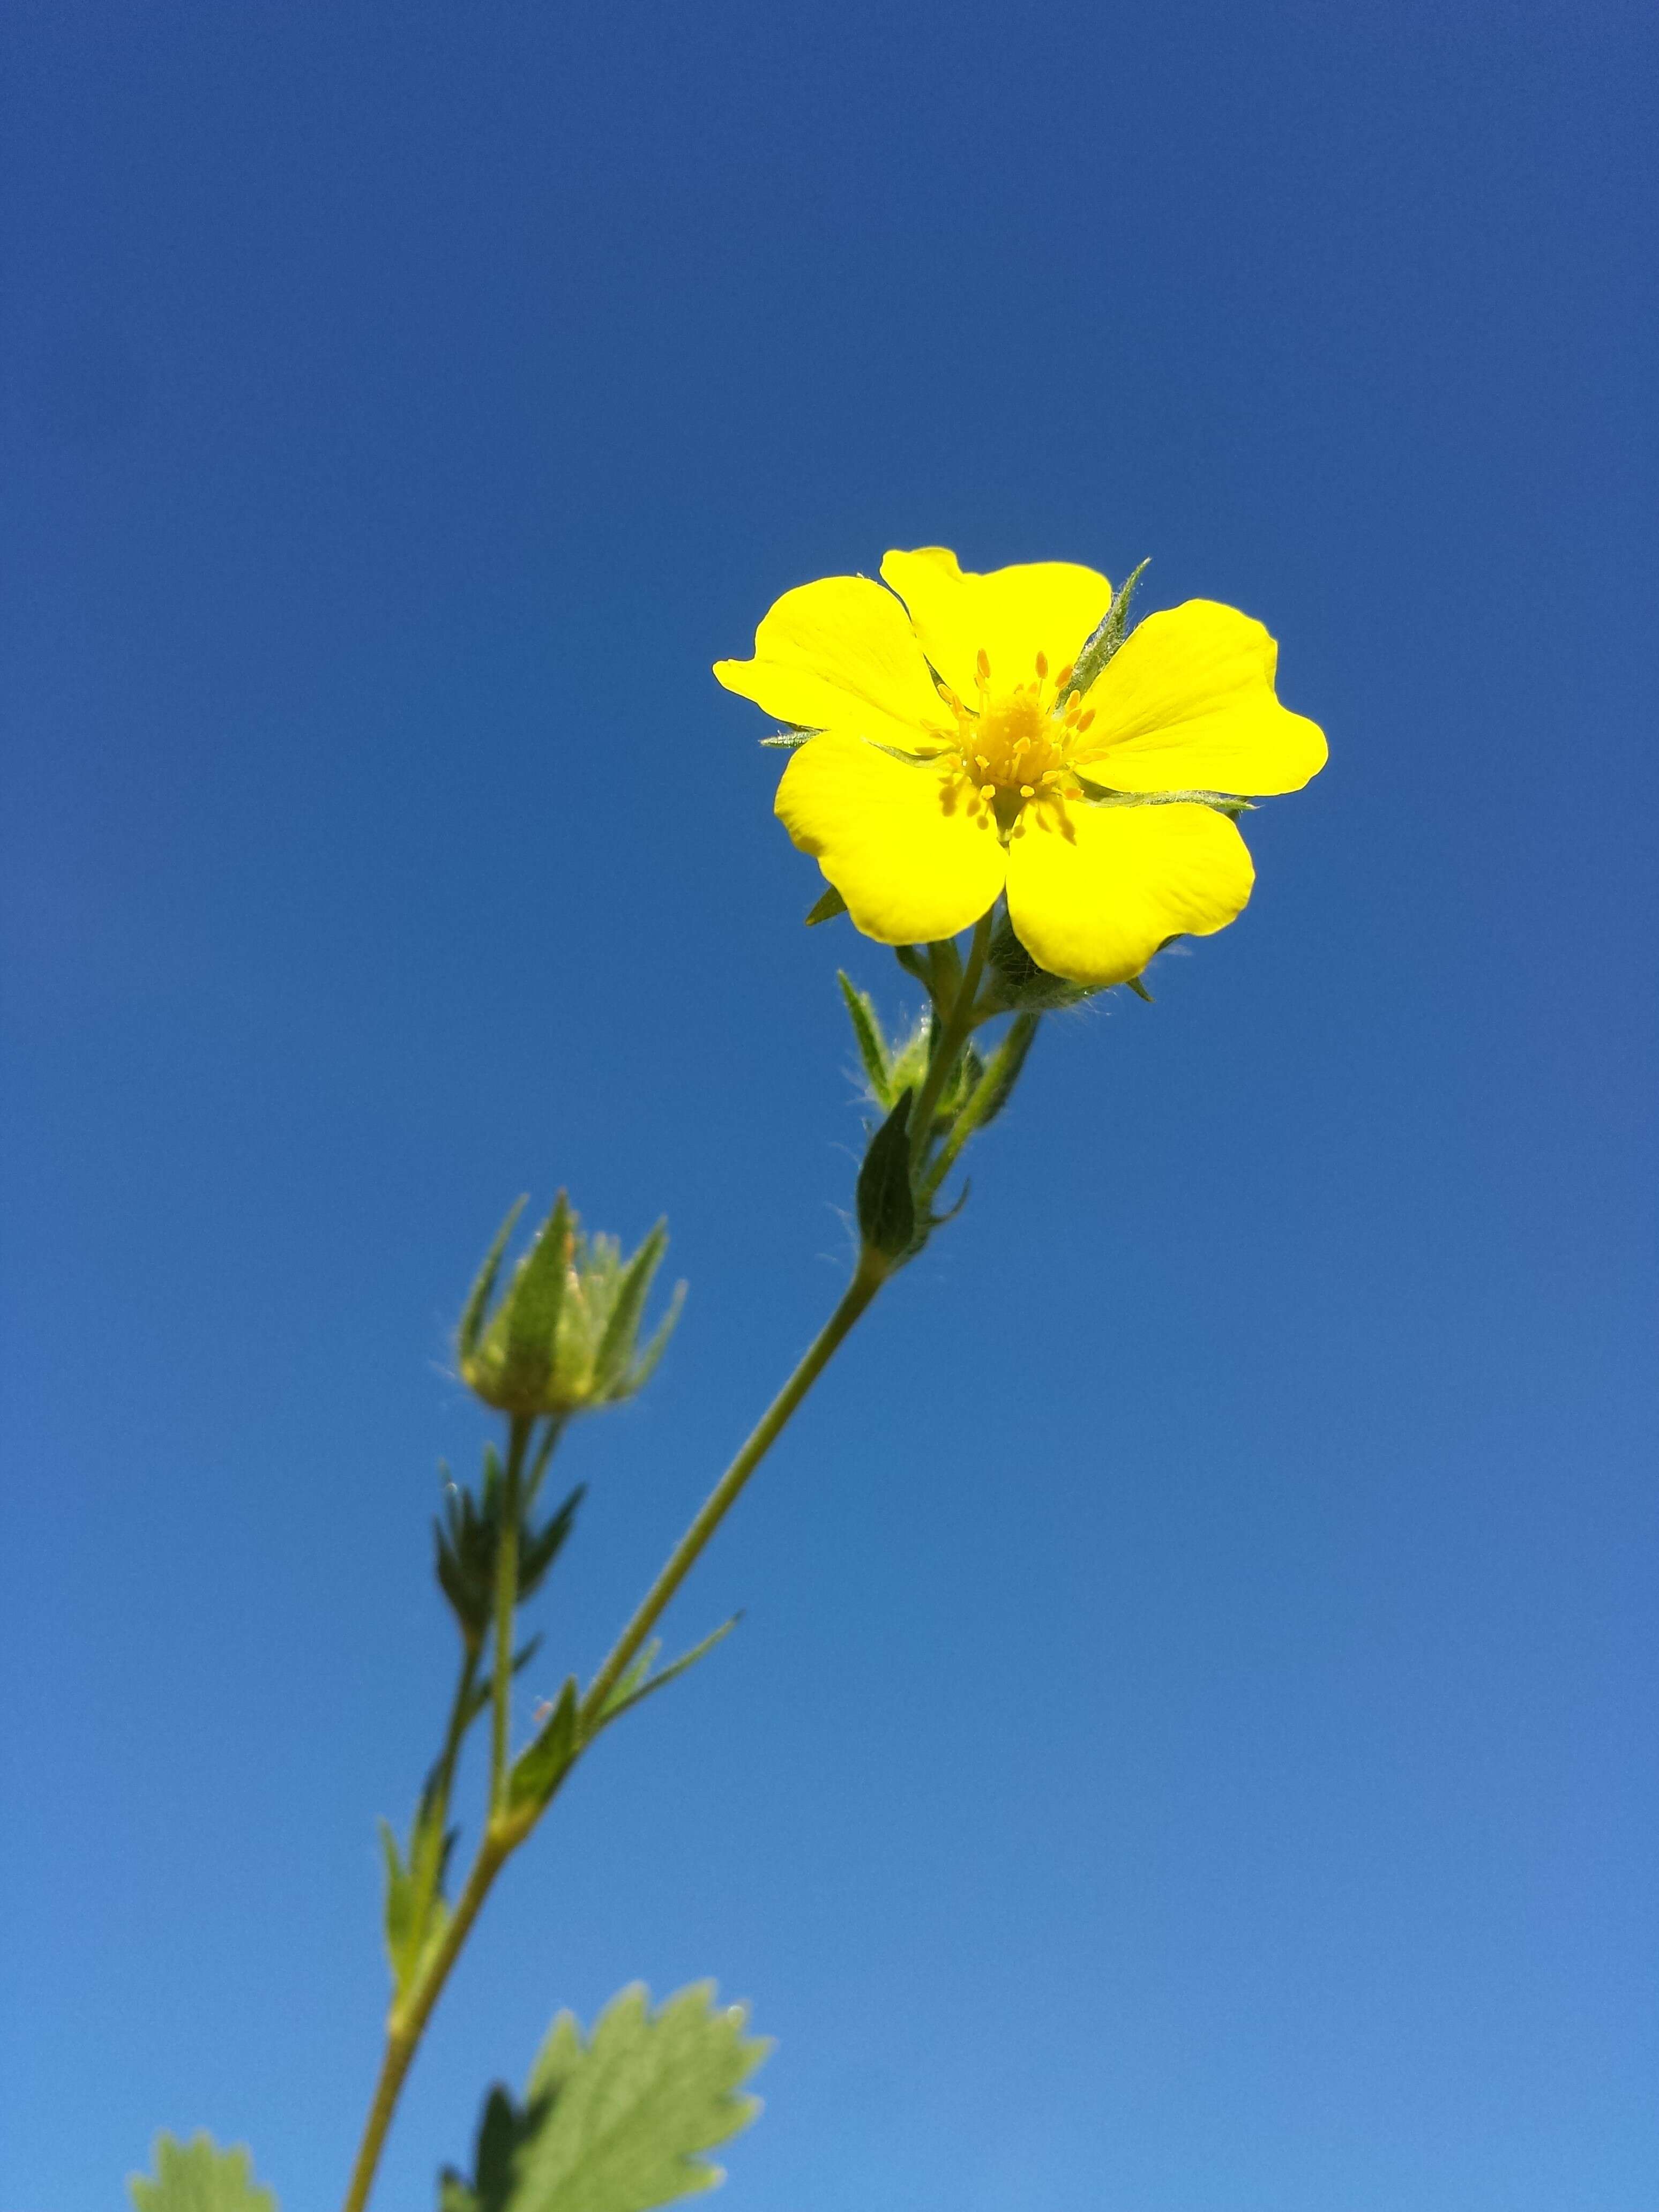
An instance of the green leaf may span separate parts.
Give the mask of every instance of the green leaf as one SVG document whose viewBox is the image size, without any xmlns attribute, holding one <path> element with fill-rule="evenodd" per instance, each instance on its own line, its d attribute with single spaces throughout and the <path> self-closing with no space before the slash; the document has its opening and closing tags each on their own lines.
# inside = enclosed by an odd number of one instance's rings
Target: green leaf
<svg viewBox="0 0 1659 2212">
<path fill-rule="evenodd" d="M 866 1247 L 886 1258 L 897 1259 L 908 1253 L 915 1235 L 915 1209 L 911 1173 L 908 1118 L 913 1093 L 907 1088 L 872 1139 L 857 1182 L 856 1201 L 860 1234 Z"/>
<path fill-rule="evenodd" d="M 221 2152 L 206 2132 L 199 2132 L 187 2145 L 165 2131 L 156 2138 L 153 2156 L 156 2178 L 131 2175 L 128 2186 L 137 2212 L 276 2212 L 276 2200 L 272 2191 L 252 2182 L 251 2154 L 242 2146 Z"/>
<path fill-rule="evenodd" d="M 890 1106 L 889 1050 L 871 997 L 856 988 L 843 971 L 836 973 L 872 1097 L 884 1109 Z"/>
<path fill-rule="evenodd" d="M 816 927 L 848 912 L 846 902 L 840 891 L 833 885 L 829 885 L 816 902 L 805 918 L 805 927 Z"/>
<path fill-rule="evenodd" d="M 741 2087 L 770 2045 L 746 2035 L 744 2008 L 715 2008 L 712 1983 L 684 1990 L 653 2015 L 644 1988 L 636 1984 L 611 2001 L 586 2042 L 572 2014 L 561 2014 L 536 2060 L 521 2113 L 497 2090 L 486 2106 L 473 2184 L 448 2173 L 441 2201 L 444 2212 L 643 2212 L 716 2185 L 722 2172 L 700 2155 L 747 2126 L 760 2107 Z"/>
<path fill-rule="evenodd" d="M 508 1805 L 514 1811 L 532 1805 L 538 1809 L 548 1802 L 573 1761 L 576 1751 L 577 1686 L 574 1677 L 568 1677 L 562 1686 L 554 1711 L 530 1746 L 514 1763 L 508 1783 Z"/>
</svg>

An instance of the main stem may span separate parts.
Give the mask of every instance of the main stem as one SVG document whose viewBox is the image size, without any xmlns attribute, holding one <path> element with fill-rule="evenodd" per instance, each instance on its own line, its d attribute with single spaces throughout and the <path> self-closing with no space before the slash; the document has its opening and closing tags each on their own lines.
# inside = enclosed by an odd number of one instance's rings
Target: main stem
<svg viewBox="0 0 1659 2212">
<path fill-rule="evenodd" d="M 890 1270 L 880 1256 L 863 1252 L 849 1285 L 829 1319 L 690 1525 L 586 1694 L 579 1712 L 579 1741 L 594 1729 L 613 1689 L 754 1471 L 848 1333 L 874 1297 Z M 409 2069 L 429 2017 L 497 1874 L 530 1830 L 492 1819 L 437 1953 L 404 2005 L 393 2007 L 383 2059 L 342 2212 L 364 2212 L 383 2146 Z M 511 1576 L 499 1571 L 496 1588 L 495 1708 L 491 1810 L 504 1788 L 507 1709 L 504 1686 L 510 1684 L 513 1602 L 516 1596 L 516 1534 L 520 1481 L 530 1425 L 515 1421 L 510 1438 L 503 1498 L 504 1523 L 497 1567 L 512 1545 Z"/>
<path fill-rule="evenodd" d="M 440 1948 L 412 1995 L 407 2012 L 394 2008 L 380 2071 L 343 2207 L 343 2212 L 363 2212 L 404 2082 L 428 2021 L 481 1907 L 512 1846 L 500 1842 L 487 1832 Z"/>
</svg>

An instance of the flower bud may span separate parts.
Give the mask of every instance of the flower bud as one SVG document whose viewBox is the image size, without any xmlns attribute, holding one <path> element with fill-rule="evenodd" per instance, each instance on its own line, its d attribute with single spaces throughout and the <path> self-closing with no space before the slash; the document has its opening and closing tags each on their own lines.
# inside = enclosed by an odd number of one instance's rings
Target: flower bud
<svg viewBox="0 0 1659 2212">
<path fill-rule="evenodd" d="M 624 1261 L 616 1238 L 584 1236 L 562 1191 L 544 1224 L 491 1311 L 503 1254 L 524 1201 L 514 1206 L 483 1262 L 457 1330 L 459 1361 L 464 1380 L 484 1402 L 517 1417 L 568 1416 L 623 1400 L 638 1392 L 654 1368 L 678 1316 L 685 1285 L 678 1286 L 663 1321 L 643 1347 L 637 1342 L 647 1296 L 668 1243 L 665 1223 L 659 1222 L 631 1259 Z"/>
</svg>

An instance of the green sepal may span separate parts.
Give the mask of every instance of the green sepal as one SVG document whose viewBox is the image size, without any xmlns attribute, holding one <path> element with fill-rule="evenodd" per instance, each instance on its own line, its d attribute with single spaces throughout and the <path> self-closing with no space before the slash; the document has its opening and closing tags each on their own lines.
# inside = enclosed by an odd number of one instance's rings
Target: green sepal
<svg viewBox="0 0 1659 2212">
<path fill-rule="evenodd" d="M 837 970 L 837 976 L 872 1097 L 885 1109 L 892 1104 L 890 1091 L 890 1071 L 889 1048 L 870 995 L 855 987 L 844 971 Z"/>
<path fill-rule="evenodd" d="M 1064 696 L 1085 693 L 1124 641 L 1130 600 L 1149 562 L 1143 559 L 1115 593 L 1107 612 L 1079 654 Z"/>
<path fill-rule="evenodd" d="M 485 1316 L 495 1285 L 506 1247 L 528 1198 L 522 1196 L 514 1203 L 488 1252 L 465 1304 L 458 1328 L 458 1345 L 461 1362 L 467 1362 L 476 1351 Z"/>
<path fill-rule="evenodd" d="M 985 1128 L 1003 1109 L 1012 1093 L 1037 1032 L 1041 1016 L 1027 1012 L 1017 1016 L 994 1053 L 981 1081 L 986 1087 L 974 1111 L 974 1129 Z"/>
<path fill-rule="evenodd" d="M 914 1093 L 906 1088 L 872 1139 L 858 1177 L 856 1200 L 860 1234 L 866 1249 L 893 1261 L 908 1254 L 916 1237 L 916 1213 L 911 1173 L 909 1115 Z"/>
<path fill-rule="evenodd" d="M 1091 995 L 1091 988 L 1068 981 L 1040 967 L 1018 937 L 1005 911 L 997 917 L 988 951 L 988 978 L 999 1010 L 1040 1012 L 1066 1008 L 1079 1004 Z"/>
<path fill-rule="evenodd" d="M 594 1372 L 599 1389 L 608 1395 L 613 1384 L 629 1375 L 635 1348 L 635 1342 L 651 1282 L 667 1248 L 666 1220 L 659 1219 L 623 1269 L 613 1306 L 595 1358 Z"/>
<path fill-rule="evenodd" d="M 221 2151 L 205 2131 L 199 2132 L 186 2144 L 164 2130 L 156 2138 L 153 2154 L 155 2177 L 130 2175 L 128 2187 L 137 2212 L 276 2212 L 276 2199 L 271 2190 L 253 2183 L 251 2154 L 245 2146 Z"/>
<path fill-rule="evenodd" d="M 1200 805 L 1235 820 L 1244 811 L 1256 811 L 1254 802 L 1236 794 L 1203 788 L 1164 790 L 1152 792 L 1124 792 L 1091 779 L 1085 771 L 1074 769 L 1086 803 L 1096 808 L 1136 808 L 1178 805 Z"/>
<path fill-rule="evenodd" d="M 652 1639 L 634 1659 L 616 1682 L 597 1720 L 596 1728 L 604 1727 L 689 1670 L 729 1634 L 743 1617 L 736 1613 L 690 1650 L 653 1674 L 651 1671 L 661 1647 L 660 1639 Z"/>
<path fill-rule="evenodd" d="M 548 1218 L 517 1273 L 503 1307 L 504 1352 L 508 1379 L 515 1383 L 521 1376 L 529 1393 L 535 1394 L 553 1366 L 559 1318 L 574 1240 L 574 1226 L 566 1193 L 561 1189 Z"/>
<path fill-rule="evenodd" d="M 769 2042 L 747 2036 L 744 2008 L 714 2006 L 712 1983 L 683 1990 L 653 2014 L 643 1987 L 634 1985 L 608 2004 L 586 2040 L 572 2014 L 560 2014 L 538 2055 L 521 2108 L 498 2086 L 485 2102 L 471 2182 L 450 2169 L 440 2179 L 440 2212 L 644 2212 L 715 2185 L 722 2173 L 701 2155 L 748 2125 L 760 2106 L 741 2087 L 769 2051 Z"/>
<path fill-rule="evenodd" d="M 508 1782 L 507 1803 L 510 1811 L 520 1812 L 530 1806 L 539 1811 L 550 1799 L 574 1760 L 577 1749 L 578 1692 L 575 1679 L 568 1676 L 562 1687 L 553 1711 L 529 1747 L 514 1764 Z"/>
<path fill-rule="evenodd" d="M 836 918 L 848 911 L 842 893 L 831 884 L 824 890 L 805 917 L 805 927 L 812 927 Z"/>
<path fill-rule="evenodd" d="M 1149 1005 L 1156 1004 L 1155 999 L 1139 975 L 1127 979 L 1127 987 L 1139 998 Z"/>
<path fill-rule="evenodd" d="M 757 740 L 761 746 L 769 749 L 796 749 L 822 732 L 802 726 L 786 726 L 781 727 L 773 734 Z"/>
</svg>

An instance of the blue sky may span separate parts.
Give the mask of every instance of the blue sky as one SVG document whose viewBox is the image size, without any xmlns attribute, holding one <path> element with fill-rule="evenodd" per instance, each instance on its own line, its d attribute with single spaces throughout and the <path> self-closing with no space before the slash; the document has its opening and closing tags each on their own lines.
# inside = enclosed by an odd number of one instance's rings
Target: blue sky
<svg viewBox="0 0 1659 2212">
<path fill-rule="evenodd" d="M 374 1819 L 404 1815 L 439 1723 L 451 1652 L 427 1570 L 438 1461 L 475 1466 L 485 1426 L 446 1368 L 473 1266 L 508 1200 L 564 1182 L 589 1222 L 633 1238 L 666 1212 L 685 1320 L 659 1380 L 568 1464 L 592 1486 L 544 1607 L 548 1684 L 590 1664 L 833 1297 L 858 1134 L 834 979 L 908 1000 L 880 950 L 845 925 L 806 934 L 816 876 L 769 813 L 775 760 L 708 663 L 744 651 L 766 605 L 816 575 L 874 568 L 888 545 L 955 545 L 967 564 L 1152 557 L 1144 605 L 1239 604 L 1269 623 L 1286 702 L 1326 726 L 1332 763 L 1310 793 L 1251 817 L 1259 893 L 1224 935 L 1158 963 L 1156 1006 L 1104 1005 L 1049 1027 L 961 1218 L 878 1307 L 675 1609 L 684 1641 L 744 1607 L 742 1630 L 694 1677 L 618 1730 L 510 1875 L 436 2021 L 385 2171 L 380 2203 L 430 2203 L 491 2079 L 520 2077 L 554 2008 L 709 1974 L 779 2040 L 722 2201 L 753 2212 L 1648 2212 L 1658 2188 L 1654 1603 L 1653 20 L 1635 5 L 12 5 L 0 75 L 5 1543 L 0 2212 L 90 2212 L 120 2202 L 154 2130 L 204 2126 L 251 2144 L 288 2212 L 337 2201 L 375 2057 L 382 2000 Z"/>
</svg>

